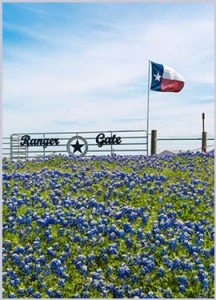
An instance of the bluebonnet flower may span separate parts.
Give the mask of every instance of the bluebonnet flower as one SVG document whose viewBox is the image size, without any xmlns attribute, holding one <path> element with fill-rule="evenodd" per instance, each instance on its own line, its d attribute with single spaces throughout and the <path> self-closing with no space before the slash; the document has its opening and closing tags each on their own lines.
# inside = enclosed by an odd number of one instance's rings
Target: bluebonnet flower
<svg viewBox="0 0 216 300">
<path fill-rule="evenodd" d="M 121 230 L 117 230 L 117 233 L 118 237 L 122 238 L 123 240 L 125 236 L 125 233 L 123 229 L 119 229 Z"/>
<path fill-rule="evenodd" d="M 106 273 L 108 277 L 109 276 L 113 273 L 113 267 L 111 266 L 109 266 Z"/>
<path fill-rule="evenodd" d="M 47 250 L 47 252 L 48 256 L 55 257 L 56 255 L 55 251 L 54 251 L 53 247 L 49 247 Z"/>
<path fill-rule="evenodd" d="M 9 240 L 5 240 L 3 244 L 3 248 L 4 246 L 6 249 L 11 250 L 12 246 L 12 242 Z"/>
<path fill-rule="evenodd" d="M 202 284 L 205 290 L 208 291 L 209 287 L 209 282 L 208 278 L 205 278 L 202 282 Z"/>
<path fill-rule="evenodd" d="M 27 288 L 27 290 L 30 296 L 31 295 L 32 296 L 34 292 L 34 288 L 31 286 Z"/>
<path fill-rule="evenodd" d="M 173 238 L 169 241 L 170 248 L 173 250 L 176 250 L 177 246 L 177 240 Z"/>
<path fill-rule="evenodd" d="M 16 279 L 17 277 L 17 273 L 11 269 L 7 269 L 9 275 L 11 279 Z"/>
<path fill-rule="evenodd" d="M 142 219 L 143 225 L 147 225 L 148 223 L 148 222 L 150 215 L 149 213 L 144 213 Z"/>
<path fill-rule="evenodd" d="M 42 268 L 40 264 L 38 264 L 35 266 L 35 270 L 39 273 L 42 272 Z"/>
<path fill-rule="evenodd" d="M 197 245 L 203 245 L 204 243 L 204 242 L 203 238 L 199 238 L 197 241 Z"/>
<path fill-rule="evenodd" d="M 40 283 L 39 284 L 39 288 L 42 289 L 46 289 L 47 287 L 47 283 L 43 282 L 43 278 L 44 279 L 42 276 L 41 278 L 39 278 Z"/>
<path fill-rule="evenodd" d="M 132 281 L 133 283 L 137 283 L 139 280 L 139 278 L 137 274 L 134 274 L 132 277 Z"/>
<path fill-rule="evenodd" d="M 129 235 L 125 240 L 126 244 L 128 248 L 132 248 L 133 244 L 133 240 Z"/>
<path fill-rule="evenodd" d="M 83 275 L 84 274 L 86 277 L 88 274 L 88 267 L 86 265 L 82 265 L 80 269 Z"/>
<path fill-rule="evenodd" d="M 118 288 L 115 289 L 115 294 L 116 298 L 124 298 L 124 294 L 122 289 Z"/>
<path fill-rule="evenodd" d="M 51 272 L 50 268 L 48 264 L 46 264 L 45 267 L 46 267 L 43 274 L 45 275 L 43 276 L 48 276 Z"/>
<path fill-rule="evenodd" d="M 7 254 L 3 254 L 3 258 L 2 262 L 3 260 L 3 266 L 5 264 L 8 259 L 8 255 Z"/>
<path fill-rule="evenodd" d="M 15 286 L 16 284 L 15 285 L 15 280 L 10 280 L 10 284 L 11 286 Z"/>
<path fill-rule="evenodd" d="M 158 201 L 161 205 L 163 202 L 163 197 L 161 196 L 158 197 Z"/>
<path fill-rule="evenodd" d="M 46 264 L 46 257 L 43 255 L 42 254 L 39 258 L 39 263 L 43 265 Z"/>
<path fill-rule="evenodd" d="M 163 261 L 166 263 L 170 260 L 168 255 L 164 255 L 166 256 L 163 256 Z"/>
<path fill-rule="evenodd" d="M 57 290 L 59 291 L 56 291 L 55 296 L 57 298 L 62 298 L 62 294 L 61 291 Z"/>
<path fill-rule="evenodd" d="M 23 288 L 19 288 L 18 291 L 18 293 L 22 298 L 25 294 L 25 290 Z"/>
<path fill-rule="evenodd" d="M 8 275 L 7 272 L 3 272 L 2 275 L 3 282 L 6 282 L 7 280 Z"/>
<path fill-rule="evenodd" d="M 201 269 L 201 271 L 200 269 L 198 273 L 198 277 L 200 281 L 201 282 L 202 282 L 206 279 L 208 279 L 208 273 Z"/>
<path fill-rule="evenodd" d="M 124 232 L 129 233 L 131 233 L 133 229 L 131 225 L 132 224 L 126 223 L 123 224 L 124 230 Z"/>
<path fill-rule="evenodd" d="M 70 245 L 69 244 L 65 244 L 64 249 L 66 252 L 69 252 L 70 248 Z"/>
<path fill-rule="evenodd" d="M 51 267 L 54 268 L 58 268 L 62 265 L 60 260 L 56 259 L 53 259 L 51 262 Z"/>
<path fill-rule="evenodd" d="M 214 256 L 214 244 L 210 250 L 210 255 Z"/>
<path fill-rule="evenodd" d="M 215 267 L 213 263 L 209 265 L 209 272 L 212 277 L 213 279 L 214 277 L 214 273 L 215 269 L 214 271 Z"/>
<path fill-rule="evenodd" d="M 9 298 L 16 298 L 16 297 L 15 293 L 10 293 L 8 297 Z"/>
<path fill-rule="evenodd" d="M 53 297 L 55 296 L 55 293 L 53 289 L 51 288 L 50 287 L 47 291 L 47 295 L 52 298 Z"/>
<path fill-rule="evenodd" d="M 40 248 L 41 243 L 40 238 L 38 238 L 34 241 L 33 246 L 35 248 Z"/>
<path fill-rule="evenodd" d="M 41 298 L 41 294 L 39 292 L 35 292 L 33 295 L 34 298 Z"/>
<path fill-rule="evenodd" d="M 82 294 L 82 298 L 90 298 L 90 292 L 88 291 L 84 291 Z"/>
<path fill-rule="evenodd" d="M 139 239 L 143 239 L 144 238 L 144 234 L 142 229 L 140 226 L 137 231 L 137 235 Z"/>
<path fill-rule="evenodd" d="M 55 243 L 54 245 L 53 243 L 53 246 L 57 251 L 61 249 L 60 248 L 59 243 Z"/>
<path fill-rule="evenodd" d="M 177 278 L 181 285 L 188 286 L 188 278 L 186 276 L 182 275 L 183 276 L 178 276 Z"/>
<path fill-rule="evenodd" d="M 144 193 L 147 193 L 148 191 L 148 187 L 146 186 L 145 185 L 142 189 L 143 194 Z"/>
<path fill-rule="evenodd" d="M 61 278 L 60 278 L 58 282 L 59 286 L 63 288 L 64 288 L 65 284 L 65 279 Z"/>
<path fill-rule="evenodd" d="M 148 292 L 148 293 L 147 297 L 150 298 L 155 298 L 155 294 L 152 292 Z"/>
<path fill-rule="evenodd" d="M 169 298 L 173 298 L 172 291 L 173 290 L 169 290 L 169 289 L 165 291 L 165 297 Z"/>
<path fill-rule="evenodd" d="M 130 270 L 128 266 L 127 267 L 126 263 L 122 263 L 124 264 L 121 264 L 118 270 L 118 277 L 122 278 L 126 278 L 130 277 Z"/>
<path fill-rule="evenodd" d="M 165 271 L 166 270 L 162 267 L 161 266 L 158 270 L 158 276 L 160 277 L 164 277 Z"/>
<path fill-rule="evenodd" d="M 115 240 L 116 236 L 116 235 L 113 231 L 109 236 L 110 241 L 111 240 Z"/>
<path fill-rule="evenodd" d="M 141 273 L 144 277 L 148 272 L 148 268 L 147 267 L 143 267 L 141 270 Z"/>
<path fill-rule="evenodd" d="M 117 255 L 118 253 L 118 245 L 116 244 L 111 244 L 110 246 L 109 244 L 108 250 L 108 254 L 113 254 Z"/>
<path fill-rule="evenodd" d="M 162 255 L 166 255 L 168 251 L 167 247 L 164 246 L 161 251 L 161 253 Z"/>
<path fill-rule="evenodd" d="M 181 293 L 185 293 L 186 289 L 185 290 L 185 285 L 180 285 L 179 288 L 179 290 Z"/>
</svg>

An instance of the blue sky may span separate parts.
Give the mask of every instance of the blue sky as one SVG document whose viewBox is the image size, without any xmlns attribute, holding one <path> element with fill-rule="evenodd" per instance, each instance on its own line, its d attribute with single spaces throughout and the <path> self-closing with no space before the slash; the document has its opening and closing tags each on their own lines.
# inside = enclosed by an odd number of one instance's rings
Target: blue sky
<svg viewBox="0 0 216 300">
<path fill-rule="evenodd" d="M 214 4 L 209 2 L 149 3 L 137 3 L 3 3 L 3 137 L 16 132 L 34 132 L 67 131 L 146 129 L 148 78 L 148 59 L 172 67 L 185 78 L 185 87 L 179 94 L 150 92 L 150 129 L 157 129 L 159 134 L 164 136 L 181 135 L 201 135 L 201 113 L 206 112 L 206 129 L 211 136 L 214 132 Z"/>
</svg>

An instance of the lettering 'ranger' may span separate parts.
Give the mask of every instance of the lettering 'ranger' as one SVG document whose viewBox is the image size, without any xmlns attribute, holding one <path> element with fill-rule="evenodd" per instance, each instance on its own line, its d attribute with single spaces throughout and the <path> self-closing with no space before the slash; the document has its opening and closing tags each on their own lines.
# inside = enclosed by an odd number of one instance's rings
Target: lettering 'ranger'
<svg viewBox="0 0 216 300">
<path fill-rule="evenodd" d="M 59 138 L 43 138 L 45 139 L 40 138 L 30 139 L 32 138 L 28 135 L 25 135 L 21 137 L 20 147 L 21 146 L 43 146 L 43 148 L 46 148 L 48 146 L 56 146 L 60 144 Z"/>
</svg>

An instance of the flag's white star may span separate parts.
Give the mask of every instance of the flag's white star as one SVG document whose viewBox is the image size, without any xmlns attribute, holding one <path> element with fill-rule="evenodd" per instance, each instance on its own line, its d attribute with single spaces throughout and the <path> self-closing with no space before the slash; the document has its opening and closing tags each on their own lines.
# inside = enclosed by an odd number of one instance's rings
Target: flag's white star
<svg viewBox="0 0 216 300">
<path fill-rule="evenodd" d="M 156 76 L 154 73 L 155 79 L 155 81 L 160 81 L 161 75 L 160 76 L 159 71 Z"/>
</svg>

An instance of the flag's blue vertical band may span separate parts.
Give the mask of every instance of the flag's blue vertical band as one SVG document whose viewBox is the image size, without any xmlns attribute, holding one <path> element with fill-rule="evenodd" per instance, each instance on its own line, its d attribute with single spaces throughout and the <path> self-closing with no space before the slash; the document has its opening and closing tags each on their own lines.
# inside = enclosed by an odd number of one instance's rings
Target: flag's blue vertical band
<svg viewBox="0 0 216 300">
<path fill-rule="evenodd" d="M 161 85 L 164 69 L 163 65 L 157 63 L 151 62 L 151 68 L 152 66 L 151 73 L 151 90 L 157 91 L 161 91 Z M 159 75 L 158 77 L 156 76 Z"/>
</svg>

